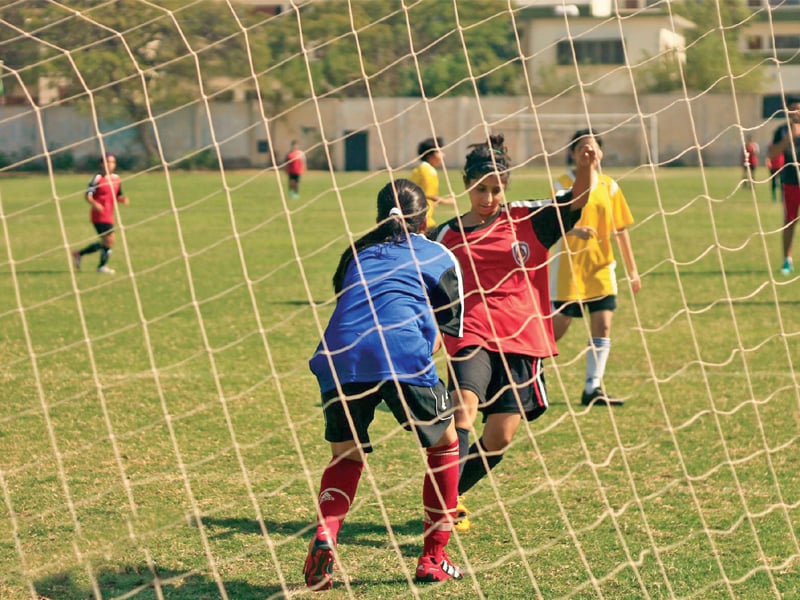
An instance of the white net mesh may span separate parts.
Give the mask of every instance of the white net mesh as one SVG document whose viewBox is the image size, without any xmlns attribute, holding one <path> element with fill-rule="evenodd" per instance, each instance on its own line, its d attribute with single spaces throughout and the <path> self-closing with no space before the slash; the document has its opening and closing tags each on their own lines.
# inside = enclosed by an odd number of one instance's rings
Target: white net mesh
<svg viewBox="0 0 800 600">
<path fill-rule="evenodd" d="M 439 173 L 441 192 L 456 195 L 457 207 L 437 207 L 439 223 L 470 209 L 460 174 L 468 146 L 503 131 L 514 165 L 508 198 L 545 198 L 561 172 L 572 130 L 593 126 L 604 137 L 605 169 L 624 191 L 636 221 L 629 229 L 643 290 L 633 295 L 616 247 L 620 290 L 604 387 L 627 400 L 622 408 L 581 406 L 590 320 L 575 320 L 546 369 L 551 406 L 540 419 L 520 426 L 501 464 L 469 492 L 472 531 L 452 537 L 448 553 L 466 572 L 465 579 L 431 591 L 413 582 L 414 561 L 421 545 L 424 454 L 390 414 L 379 410 L 370 432 L 375 447 L 339 538 L 333 598 L 403 598 L 441 592 L 461 598 L 790 598 L 797 592 L 799 494 L 797 471 L 800 333 L 798 275 L 779 273 L 785 228 L 779 194 L 774 199 L 763 158 L 775 127 L 788 121 L 781 109 L 762 117 L 762 95 L 748 85 L 753 76 L 771 78 L 776 97 L 791 92 L 797 15 L 782 5 L 730 12 L 727 3 L 701 2 L 688 16 L 667 2 L 611 3 L 593 17 L 588 6 L 554 11 L 551 3 L 402 1 L 254 3 L 122 0 L 113 2 L 21 0 L 0 5 L 0 52 L 3 98 L 0 108 L 0 278 L 0 598 L 278 598 L 306 593 L 301 570 L 315 522 L 319 478 L 329 459 L 318 388 L 307 364 L 336 302 L 330 280 L 342 250 L 375 225 L 375 194 L 388 180 L 409 175 L 420 139 L 441 135 L 446 159 Z M 72 252 L 96 242 L 84 191 L 105 152 L 114 152 L 128 205 L 117 206 L 112 277 L 95 272 L 100 253 L 86 254 L 75 271 Z M 291 140 L 298 140 L 310 167 L 293 199 L 283 167 Z M 761 160 L 748 186 L 739 159 L 748 136 L 760 143 Z M 710 60 L 718 70 L 704 76 L 692 61 L 706 44 L 720 49 Z"/>
</svg>

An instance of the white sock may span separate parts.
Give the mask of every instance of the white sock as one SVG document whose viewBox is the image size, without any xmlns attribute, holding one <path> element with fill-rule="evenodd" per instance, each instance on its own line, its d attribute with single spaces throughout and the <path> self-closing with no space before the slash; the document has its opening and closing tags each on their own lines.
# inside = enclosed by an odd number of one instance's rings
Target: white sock
<svg viewBox="0 0 800 600">
<path fill-rule="evenodd" d="M 600 386 L 603 379 L 611 345 L 611 338 L 592 337 L 589 342 L 589 348 L 587 352 L 586 367 L 585 392 L 589 393 Z"/>
</svg>

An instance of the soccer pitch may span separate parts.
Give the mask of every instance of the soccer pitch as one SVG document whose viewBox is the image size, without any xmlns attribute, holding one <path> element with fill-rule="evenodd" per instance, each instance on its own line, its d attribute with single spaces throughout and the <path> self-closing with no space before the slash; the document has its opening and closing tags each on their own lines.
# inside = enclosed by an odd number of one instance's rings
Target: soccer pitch
<svg viewBox="0 0 800 600">
<path fill-rule="evenodd" d="M 303 177 L 300 200 L 287 199 L 284 175 L 269 171 L 120 173 L 130 205 L 120 207 L 121 225 L 111 262 L 116 276 L 94 273 L 95 254 L 84 259 L 82 272 L 73 272 L 70 252 L 95 238 L 83 193 L 90 175 L 8 176 L 0 184 L 2 257 L 0 295 L 0 598 L 259 598 L 308 596 L 301 572 L 314 521 L 319 476 L 329 459 L 316 382 L 306 366 L 335 303 L 330 280 L 344 246 L 375 224 L 375 198 L 388 173 L 310 173 Z M 327 598 L 598 598 L 793 598 L 800 588 L 800 479 L 797 474 L 800 409 L 800 280 L 779 275 L 782 205 L 771 201 L 768 182 L 739 188 L 740 168 L 613 170 L 637 219 L 630 236 L 644 287 L 635 297 L 622 279 L 605 387 L 628 400 L 621 409 L 580 406 L 588 329 L 576 321 L 545 369 L 552 406 L 540 419 L 520 429 L 503 462 L 468 495 L 474 530 L 452 538 L 449 555 L 469 572 L 463 581 L 422 588 L 410 583 L 421 540 L 423 455 L 388 412 L 379 412 L 370 432 L 376 447 L 339 540 L 341 564 Z M 513 173 L 508 199 L 540 198 L 549 194 L 547 172 L 534 168 Z M 469 206 L 456 168 L 446 171 L 463 213 Z M 437 208 L 437 221 L 445 221 L 448 207 Z"/>
</svg>

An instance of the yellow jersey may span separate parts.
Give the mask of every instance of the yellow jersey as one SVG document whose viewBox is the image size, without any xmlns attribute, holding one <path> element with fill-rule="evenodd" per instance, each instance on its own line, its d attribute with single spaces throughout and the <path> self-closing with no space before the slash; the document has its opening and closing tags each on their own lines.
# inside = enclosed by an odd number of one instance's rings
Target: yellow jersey
<svg viewBox="0 0 800 600">
<path fill-rule="evenodd" d="M 438 174 L 435 167 L 426 161 L 421 161 L 419 165 L 412 171 L 409 179 L 420 187 L 425 194 L 426 198 L 438 197 L 439 193 L 439 185 Z M 433 217 L 433 213 L 435 208 L 435 203 L 429 200 L 427 212 L 427 225 L 429 230 L 436 225 L 435 221 Z"/>
<path fill-rule="evenodd" d="M 635 221 L 623 193 L 615 180 L 608 176 L 600 174 L 575 227 L 592 227 L 597 233 L 585 241 L 574 235 L 565 235 L 551 254 L 555 259 L 551 269 L 551 297 L 555 301 L 593 300 L 618 293 L 615 270 L 616 266 L 612 243 L 615 232 L 626 228 Z M 575 172 L 569 171 L 554 182 L 555 191 L 572 188 Z"/>
</svg>

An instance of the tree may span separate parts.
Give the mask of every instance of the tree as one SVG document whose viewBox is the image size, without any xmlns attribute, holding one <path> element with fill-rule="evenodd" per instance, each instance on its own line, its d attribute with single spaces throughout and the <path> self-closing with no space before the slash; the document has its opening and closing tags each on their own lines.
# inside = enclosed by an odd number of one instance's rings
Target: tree
<svg viewBox="0 0 800 600">
<path fill-rule="evenodd" d="M 64 100 L 97 114 L 101 127 L 117 122 L 134 124 L 137 139 L 148 160 L 154 161 L 157 151 L 154 135 L 159 116 L 188 104 L 202 101 L 203 95 L 215 92 L 210 82 L 218 77 L 231 82 L 246 80 L 250 75 L 242 29 L 226 6 L 209 0 L 188 4 L 180 0 L 162 0 L 157 8 L 151 3 L 123 0 L 111 3 L 98 3 L 91 0 L 75 0 L 68 5 L 34 2 L 20 4 L 13 16 L 24 25 L 34 41 L 39 73 L 66 79 L 68 83 Z M 259 48 L 251 48 L 258 55 L 265 51 Z"/>
<path fill-rule="evenodd" d="M 138 0 L 47 2 L 43 0 L 27 0 L 2 11 L 0 42 L 16 39 L 12 61 L 28 78 L 28 87 L 42 74 L 68 81 L 62 100 L 97 115 L 101 129 L 130 124 L 148 161 L 157 162 L 156 133 L 160 117 L 186 105 L 229 96 L 234 86 L 247 89 L 261 100 L 267 114 L 280 115 L 299 102 L 322 97 L 481 95 L 522 93 L 524 69 L 507 0 L 461 0 L 457 3 L 434 0 L 333 0 L 303 3 L 276 16 L 245 5 L 211 0 L 161 0 L 157 3 Z M 3 21 L 13 22 L 28 35 L 21 36 L 13 27 L 2 29 Z"/>
<path fill-rule="evenodd" d="M 474 94 L 468 75 L 471 68 L 481 94 L 518 94 L 522 65 L 506 0 L 463 0 L 457 3 L 428 0 L 404 3 L 399 0 L 377 0 L 348 2 L 344 0 L 331 0 L 305 4 L 299 8 L 299 23 L 294 11 L 279 19 L 273 19 L 254 31 L 270 46 L 269 56 L 282 66 L 268 70 L 273 85 L 280 86 L 283 98 L 303 98 L 311 95 L 364 96 L 369 91 L 374 96 L 425 96 Z M 459 35 L 459 25 L 464 33 L 464 43 Z"/>
<path fill-rule="evenodd" d="M 693 22 L 696 27 L 686 32 L 686 59 L 682 69 L 683 79 L 688 90 L 721 92 L 733 89 L 739 93 L 760 91 L 763 83 L 763 76 L 756 59 L 749 58 L 739 49 L 738 40 L 741 30 L 739 26 L 752 15 L 743 0 L 720 0 L 716 3 L 702 0 L 685 0 L 672 5 L 675 13 Z M 654 66 L 644 70 L 647 83 L 644 87 L 650 92 L 661 92 L 679 89 L 683 85 L 681 81 L 681 67 L 675 56 L 670 56 L 663 60 L 655 62 Z"/>
</svg>

